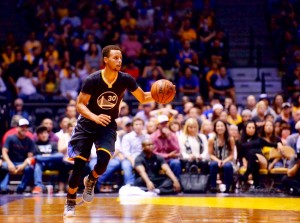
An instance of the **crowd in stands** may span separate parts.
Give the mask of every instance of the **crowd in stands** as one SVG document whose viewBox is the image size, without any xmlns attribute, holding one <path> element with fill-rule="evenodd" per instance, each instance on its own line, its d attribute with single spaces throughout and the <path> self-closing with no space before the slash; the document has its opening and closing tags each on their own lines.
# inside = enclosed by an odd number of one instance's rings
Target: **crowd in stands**
<svg viewBox="0 0 300 223">
<path fill-rule="evenodd" d="M 298 170 L 292 175 L 288 172 L 295 165 L 299 168 L 298 155 L 300 151 L 299 141 L 300 121 L 300 109 L 289 102 L 282 101 L 272 104 L 267 95 L 261 94 L 257 102 L 253 95 L 249 95 L 245 107 L 237 107 L 231 98 L 226 100 L 227 104 L 223 103 L 218 99 L 214 98 L 209 106 L 200 106 L 185 97 L 182 112 L 173 108 L 171 104 L 161 105 L 154 103 L 140 105 L 137 114 L 131 115 L 126 102 L 121 103 L 120 116 L 117 120 L 118 128 L 118 135 L 113 156 L 108 165 L 106 172 L 100 177 L 95 192 L 108 192 L 114 190 L 108 183 L 118 179 L 118 186 L 125 185 L 134 185 L 149 189 L 157 188 L 162 194 L 170 192 L 170 182 L 176 185 L 176 192 L 180 191 L 178 187 L 182 174 L 193 166 L 199 168 L 198 174 L 209 175 L 208 187 L 210 192 L 214 193 L 219 191 L 219 186 L 224 184 L 222 192 L 229 193 L 249 187 L 250 192 L 272 191 L 283 192 L 290 189 L 291 184 L 285 183 L 295 179 L 298 185 L 293 184 L 293 190 L 298 195 L 300 179 Z M 12 128 L 8 130 L 3 139 L 1 173 L 1 193 L 9 193 L 9 175 L 19 175 L 24 172 L 21 184 L 16 188 L 16 193 L 23 193 L 27 185 L 33 182 L 32 193 L 37 194 L 45 191 L 43 172 L 49 170 L 57 170 L 58 174 L 55 184 L 56 191 L 61 194 L 65 193 L 66 182 L 73 163 L 68 160 L 67 151 L 67 145 L 72 131 L 76 123 L 76 109 L 72 99 L 67 106 L 66 113 L 61 117 L 59 125 L 60 129 L 54 130 L 51 117 L 43 119 L 39 126 L 32 132 L 29 121 L 16 113 L 12 119 Z M 262 178 L 262 170 L 267 171 L 267 176 L 270 171 L 281 170 L 280 175 L 284 179 L 280 178 L 276 188 L 269 187 Z M 155 162 L 148 157 L 149 153 L 154 154 L 161 164 L 160 168 L 152 166 L 143 159 L 150 159 L 149 162 Z M 87 173 L 95 163 L 95 149 L 86 167 Z M 143 183 L 144 169 L 139 165 L 150 165 L 145 169 L 149 176 L 148 181 Z M 163 183 L 166 179 L 162 176 L 170 177 L 168 187 Z M 158 171 L 161 167 L 168 172 L 167 176 Z"/>
<path fill-rule="evenodd" d="M 13 33 L 8 33 L 7 38 L 1 49 L 0 91 L 1 103 L 8 104 L 8 125 L 4 128 L 2 144 L 1 175 L 1 192 L 9 193 L 9 175 L 18 175 L 24 173 L 21 183 L 16 189 L 16 193 L 23 193 L 29 183 L 33 182 L 32 192 L 38 194 L 44 192 L 43 175 L 44 170 L 59 170 L 56 190 L 60 193 L 65 193 L 68 176 L 73 164 L 67 158 L 67 143 L 77 118 L 75 101 L 82 82 L 91 73 L 103 67 L 101 48 L 111 43 L 119 45 L 124 52 L 123 70 L 133 76 L 145 91 L 149 91 L 154 81 L 163 78 L 171 79 L 176 85 L 178 94 L 176 99 L 177 103 L 164 106 L 156 104 L 139 105 L 133 113 L 130 100 L 121 104 L 118 122 L 118 139 L 116 143 L 116 151 L 108 166 L 107 171 L 99 179 L 97 191 L 108 191 L 104 184 L 118 169 L 123 171 L 123 184 L 143 185 L 138 175 L 144 175 L 142 165 L 147 156 L 140 157 L 145 150 L 148 155 L 151 151 L 159 157 L 160 167 L 165 170 L 178 191 L 178 186 L 174 179 L 180 180 L 180 175 L 192 165 L 197 165 L 200 174 L 210 175 L 208 187 L 211 192 L 217 192 L 219 183 L 225 184 L 225 192 L 233 192 L 238 182 L 244 185 L 252 184 L 255 191 L 264 186 L 260 178 L 260 169 L 284 167 L 293 167 L 296 155 L 300 148 L 298 141 L 300 126 L 300 95 L 294 101 L 279 94 L 270 99 L 267 94 L 261 94 L 259 98 L 249 95 L 245 104 L 236 105 L 234 82 L 227 71 L 228 61 L 228 44 L 226 32 L 216 25 L 213 1 L 141 1 L 137 0 L 97 1 L 60 1 L 45 0 L 37 2 L 26 1 L 18 7 L 29 12 L 32 31 L 25 42 L 18 43 Z M 50 111 L 47 116 L 38 118 L 36 114 L 25 110 L 24 103 L 35 101 L 43 103 L 65 101 L 66 105 L 55 119 Z M 269 159 L 268 152 L 263 152 L 264 147 L 275 148 L 279 155 L 274 159 Z M 284 3 L 289 7 L 282 7 L 293 15 L 298 13 L 293 4 Z M 284 151 L 285 146 L 293 147 L 294 155 L 287 157 Z M 284 17 L 283 13 L 273 10 L 274 20 Z M 156 181 L 157 173 L 156 169 L 148 179 Z M 292 71 L 293 75 L 297 74 L 297 61 L 295 60 Z M 86 172 L 94 165 L 93 153 Z M 144 182 L 146 188 L 153 188 L 154 183 Z M 273 27 L 275 32 L 286 26 Z M 296 59 L 297 54 L 292 45 L 285 44 L 292 48 Z M 278 192 L 289 188 L 280 186 Z M 246 169 L 243 173 L 239 171 L 242 167 Z M 293 176 L 287 171 L 284 175 Z M 291 179 L 286 176 L 285 182 Z M 163 181 L 157 181 L 160 186 Z M 24 149 L 20 154 L 19 148 Z"/>
</svg>

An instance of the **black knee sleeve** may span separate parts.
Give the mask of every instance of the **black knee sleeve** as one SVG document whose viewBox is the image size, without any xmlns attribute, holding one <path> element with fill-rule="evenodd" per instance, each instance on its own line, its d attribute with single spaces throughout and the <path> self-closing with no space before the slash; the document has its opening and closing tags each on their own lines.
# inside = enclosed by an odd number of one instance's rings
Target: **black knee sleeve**
<svg viewBox="0 0 300 223">
<path fill-rule="evenodd" d="M 77 188 L 80 182 L 79 182 L 84 170 L 86 163 L 87 162 L 79 158 L 75 158 L 74 163 L 74 165 L 72 173 L 69 180 L 69 187 L 72 188 Z"/>
<path fill-rule="evenodd" d="M 111 157 L 110 153 L 108 151 L 104 150 L 98 150 L 97 153 L 97 162 L 95 166 L 94 167 L 94 171 L 99 175 L 103 174 L 104 173 L 106 169 L 108 164 Z"/>
</svg>

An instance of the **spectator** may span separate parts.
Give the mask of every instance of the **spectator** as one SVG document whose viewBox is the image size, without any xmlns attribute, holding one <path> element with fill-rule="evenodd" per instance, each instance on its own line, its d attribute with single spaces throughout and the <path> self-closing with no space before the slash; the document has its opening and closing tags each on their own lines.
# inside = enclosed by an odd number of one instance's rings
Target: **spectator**
<svg viewBox="0 0 300 223">
<path fill-rule="evenodd" d="M 43 171 L 48 170 L 60 170 L 62 166 L 63 156 L 63 154 L 58 152 L 57 146 L 57 142 L 50 142 L 49 139 L 49 133 L 46 126 L 38 126 L 36 129 L 37 139 L 36 143 L 35 141 L 36 147 L 35 159 L 34 176 L 34 186 L 35 186 L 32 192 L 34 194 L 39 194 L 43 193 L 44 190 L 45 192 L 45 188 L 42 181 Z"/>
<path fill-rule="evenodd" d="M 175 65 L 176 68 L 181 69 L 190 65 L 198 65 L 199 61 L 198 60 L 198 56 L 195 51 L 191 48 L 191 45 L 189 41 L 184 41 L 183 44 L 182 48 L 176 56 Z"/>
<path fill-rule="evenodd" d="M 225 96 L 230 96 L 235 102 L 235 91 L 234 82 L 232 78 L 228 75 L 227 70 L 225 66 L 221 66 L 219 70 L 219 74 L 216 74 L 212 75 L 209 84 L 210 82 L 210 90 L 209 95 L 210 93 L 210 98 L 215 97 L 221 97 L 225 98 Z"/>
<path fill-rule="evenodd" d="M 280 121 L 278 122 L 284 121 L 290 124 L 293 122 L 292 111 L 292 105 L 288 102 L 284 102 L 281 107 L 282 107 L 282 109 L 280 113 L 276 119 L 275 122 Z"/>
<path fill-rule="evenodd" d="M 251 111 L 253 111 L 255 109 L 256 105 L 256 99 L 254 95 L 248 95 L 247 100 L 246 98 L 246 102 L 245 109 L 247 109 Z"/>
<path fill-rule="evenodd" d="M 249 175 L 252 174 L 255 189 L 258 189 L 262 187 L 260 184 L 259 171 L 260 168 L 265 169 L 267 168 L 268 162 L 265 156 L 263 155 L 262 150 L 264 146 L 274 147 L 277 148 L 277 142 L 275 143 L 264 140 L 258 136 L 257 126 L 256 126 L 254 121 L 251 120 L 246 123 L 242 132 L 241 140 L 237 145 L 239 159 L 241 166 L 247 168 L 246 172 L 240 177 L 241 181 L 247 183 Z"/>
<path fill-rule="evenodd" d="M 29 68 L 25 68 L 24 71 L 23 76 L 19 77 L 16 83 L 17 90 L 18 94 L 18 97 L 22 98 L 24 100 L 28 100 L 29 96 L 36 96 L 40 95 L 37 92 L 37 88 L 39 84 L 38 78 L 33 76 L 32 72 Z"/>
<path fill-rule="evenodd" d="M 199 133 L 199 126 L 197 120 L 194 118 L 189 118 L 185 123 L 183 130 L 179 137 L 179 141 L 181 156 L 182 164 L 186 171 L 193 165 L 195 165 L 199 167 L 202 174 L 209 174 L 209 165 L 208 163 L 209 159 L 207 137 L 203 134 Z"/>
<path fill-rule="evenodd" d="M 214 123 L 214 131 L 216 136 L 208 139 L 208 149 L 211 161 L 210 164 L 210 180 L 211 192 L 216 192 L 217 190 L 216 183 L 217 179 L 217 175 L 220 170 L 222 170 L 223 175 L 223 181 L 226 186 L 225 192 L 229 194 L 233 180 L 233 164 L 235 141 L 233 137 L 229 136 L 228 128 L 225 122 L 218 120 Z"/>
<path fill-rule="evenodd" d="M 136 33 L 132 32 L 130 32 L 128 36 L 128 39 L 123 41 L 121 44 L 122 51 L 124 52 L 127 59 L 128 60 L 130 59 L 135 60 L 136 63 L 141 53 L 142 47 L 141 43 L 138 41 L 138 37 Z M 125 62 L 127 63 L 126 60 Z"/>
<path fill-rule="evenodd" d="M 55 134 L 53 131 L 54 126 L 53 125 L 53 120 L 50 118 L 44 118 L 41 123 L 40 125 L 45 126 L 46 126 L 49 134 L 49 140 L 50 142 L 54 142 L 57 143 L 59 139 Z M 34 140 L 37 141 L 37 136 L 35 133 L 34 138 Z"/>
<path fill-rule="evenodd" d="M 289 164 L 289 167 L 287 172 L 287 176 L 284 177 L 282 181 L 283 186 L 286 192 L 292 195 L 300 196 L 300 164 L 299 153 L 297 153 L 293 158 Z"/>
<path fill-rule="evenodd" d="M 85 62 L 87 69 L 91 71 L 91 73 L 95 71 L 100 69 L 102 65 L 101 63 L 102 59 L 102 55 L 98 48 L 96 43 L 90 43 L 87 51 L 85 55 Z"/>
<path fill-rule="evenodd" d="M 190 67 L 185 67 L 187 68 L 184 68 L 183 76 L 179 79 L 179 89 L 180 95 L 179 97 L 185 96 L 194 97 L 199 96 L 199 85 L 200 85 L 198 77 L 192 73 L 192 71 Z"/>
<path fill-rule="evenodd" d="M 69 100 L 74 99 L 74 100 L 77 98 L 80 85 L 80 81 L 71 67 L 68 67 L 67 70 L 67 74 L 66 78 L 63 78 L 60 83 L 60 91 L 62 96 Z"/>
<path fill-rule="evenodd" d="M 60 118 L 59 123 L 60 130 L 54 134 L 59 138 L 62 137 L 63 134 L 68 132 L 68 124 L 70 121 L 70 119 L 68 117 L 64 116 Z"/>
<path fill-rule="evenodd" d="M 23 118 L 22 116 L 18 115 L 13 115 L 11 121 L 10 126 L 11 128 L 5 132 L 5 134 L 3 136 L 2 141 L 2 145 L 4 145 L 4 143 L 6 140 L 8 136 L 12 135 L 17 134 L 18 130 L 18 126 L 19 120 Z M 26 133 L 26 136 L 33 140 L 34 138 L 34 136 L 30 130 L 29 129 Z"/>
<path fill-rule="evenodd" d="M 154 143 L 154 148 L 153 152 L 156 154 L 161 156 L 166 159 L 167 162 L 177 178 L 178 179 L 179 179 L 181 172 L 181 166 L 179 158 L 180 156 L 180 149 L 178 139 L 175 133 L 172 132 L 168 127 L 169 118 L 165 115 L 161 115 L 157 117 L 158 124 L 158 128 L 155 132 L 151 134 L 151 138 Z"/>
<path fill-rule="evenodd" d="M 241 123 L 242 123 L 242 118 L 240 114 L 238 112 L 237 106 L 234 104 L 233 104 L 229 106 L 228 111 L 228 116 L 227 120 L 229 124 L 233 124 L 238 125 Z"/>
<path fill-rule="evenodd" d="M 152 191 L 161 194 L 173 194 L 178 192 L 181 190 L 179 181 L 178 180 L 166 162 L 163 157 L 153 152 L 154 146 L 152 139 L 145 139 L 142 143 L 143 152 L 135 158 L 135 169 L 138 175 L 135 180 L 134 185 L 140 187 L 144 188 L 146 187 L 148 191 Z M 165 171 L 165 175 L 160 174 L 161 169 Z"/>
<path fill-rule="evenodd" d="M 26 136 L 29 125 L 29 120 L 23 118 L 19 120 L 16 134 L 7 137 L 2 150 L 3 161 L 2 168 L 7 171 L 6 175 L 1 183 L 1 191 L 5 191 L 8 192 L 9 175 L 18 175 L 23 174 L 22 179 L 16 190 L 16 192 L 20 194 L 24 192 L 26 188 L 29 183 L 33 178 L 33 167 L 32 162 L 35 151 L 35 146 L 33 140 Z"/>
<path fill-rule="evenodd" d="M 11 109 L 9 115 L 11 117 L 13 117 L 15 115 L 19 115 L 26 119 L 30 119 L 31 118 L 27 110 L 25 109 L 24 108 L 24 103 L 23 99 L 19 98 L 18 98 L 14 100 L 14 104 L 12 105 L 14 105 Z"/>
<path fill-rule="evenodd" d="M 292 134 L 291 135 L 287 137 L 286 142 L 288 146 L 292 147 L 295 151 L 295 154 L 300 148 L 300 121 L 298 121 L 295 126 L 295 128 L 297 132 Z"/>
<path fill-rule="evenodd" d="M 273 102 L 273 109 L 277 115 L 280 115 L 283 107 L 282 106 L 283 102 L 284 104 L 284 99 L 282 94 L 279 94 L 275 95 Z"/>
<path fill-rule="evenodd" d="M 106 170 L 98 179 L 98 184 L 103 184 L 108 178 L 112 176 L 115 171 L 120 170 L 124 170 L 124 183 L 125 185 L 134 183 L 134 176 L 133 172 L 134 162 L 135 158 L 142 152 L 142 141 L 149 135 L 144 133 L 143 134 L 144 122 L 141 118 L 137 117 L 132 120 L 133 131 L 130 132 L 124 135 L 122 139 L 121 146 L 118 150 L 114 155 L 113 159 L 110 160 Z"/>
<path fill-rule="evenodd" d="M 260 94 L 259 99 L 259 101 L 263 101 L 265 103 L 266 109 L 265 114 L 269 113 L 273 115 L 272 116 L 276 119 L 277 116 L 275 112 L 271 106 L 269 104 L 269 98 L 267 94 L 263 93 L 264 94 Z M 257 105 L 256 107 L 252 112 L 252 117 L 255 117 L 257 114 Z"/>
</svg>

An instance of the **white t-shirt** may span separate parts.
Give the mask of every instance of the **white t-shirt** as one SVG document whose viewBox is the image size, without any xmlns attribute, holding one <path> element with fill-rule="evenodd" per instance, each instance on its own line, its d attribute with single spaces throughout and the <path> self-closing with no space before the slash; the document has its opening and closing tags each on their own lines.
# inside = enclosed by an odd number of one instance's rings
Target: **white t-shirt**
<svg viewBox="0 0 300 223">
<path fill-rule="evenodd" d="M 20 94 L 29 95 L 36 93 L 36 88 L 33 84 L 31 79 L 26 77 L 19 77 L 16 83 L 16 85 L 19 89 L 20 87 Z M 39 80 L 35 77 L 32 77 L 34 81 L 38 82 L 37 81 Z"/>
</svg>

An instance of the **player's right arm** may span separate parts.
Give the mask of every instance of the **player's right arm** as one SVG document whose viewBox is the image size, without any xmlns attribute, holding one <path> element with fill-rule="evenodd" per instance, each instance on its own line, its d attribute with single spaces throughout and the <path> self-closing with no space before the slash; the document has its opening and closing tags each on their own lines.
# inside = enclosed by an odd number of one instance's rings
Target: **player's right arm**
<svg viewBox="0 0 300 223">
<path fill-rule="evenodd" d="M 93 113 L 88 109 L 87 105 L 90 99 L 91 95 L 83 92 L 80 92 L 80 93 L 77 99 L 76 107 L 79 114 L 88 119 L 95 122 L 96 123 L 105 126 L 109 124 L 111 120 L 111 117 L 107 115 L 103 114 L 97 115 Z"/>
</svg>

